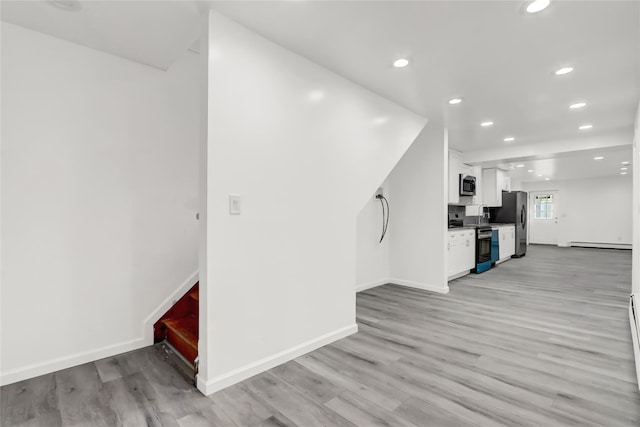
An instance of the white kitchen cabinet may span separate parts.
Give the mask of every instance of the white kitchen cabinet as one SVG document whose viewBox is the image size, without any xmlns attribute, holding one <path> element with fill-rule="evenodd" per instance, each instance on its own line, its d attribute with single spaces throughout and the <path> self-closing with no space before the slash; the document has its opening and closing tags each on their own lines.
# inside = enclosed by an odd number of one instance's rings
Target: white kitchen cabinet
<svg viewBox="0 0 640 427">
<path fill-rule="evenodd" d="M 479 206 L 484 203 L 483 199 L 482 176 L 482 170 L 481 166 L 474 166 L 471 171 L 471 175 L 476 177 L 476 195 L 471 198 L 471 204 L 466 206 L 466 216 L 477 216 L 479 211 Z"/>
<path fill-rule="evenodd" d="M 457 229 L 449 231 L 448 236 L 447 248 L 448 254 L 447 268 L 449 280 L 459 277 L 470 272 L 475 266 L 475 229 Z"/>
<path fill-rule="evenodd" d="M 502 207 L 502 191 L 510 191 L 511 183 L 510 177 L 502 170 L 495 168 L 491 168 L 482 170 L 482 189 L 483 203 L 491 207 Z"/>
<path fill-rule="evenodd" d="M 477 195 L 473 197 L 469 196 L 459 196 L 459 178 L 460 174 L 475 176 L 477 180 L 476 183 L 476 192 L 478 192 L 478 186 L 479 176 L 481 173 L 481 168 L 477 167 L 478 168 L 462 163 L 461 154 L 455 151 L 449 151 L 448 164 L 448 204 L 457 205 L 465 205 L 480 204 L 479 200 Z"/>
<path fill-rule="evenodd" d="M 512 258 L 510 257 L 515 254 L 515 226 L 503 226 L 498 228 L 499 250 L 499 260 L 502 261 Z"/>
</svg>

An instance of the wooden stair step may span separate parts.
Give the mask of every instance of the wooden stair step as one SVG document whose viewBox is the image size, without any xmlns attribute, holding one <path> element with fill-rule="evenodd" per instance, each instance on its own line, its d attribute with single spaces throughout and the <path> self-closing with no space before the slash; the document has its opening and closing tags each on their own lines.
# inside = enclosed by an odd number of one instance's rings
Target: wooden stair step
<svg viewBox="0 0 640 427">
<path fill-rule="evenodd" d="M 189 362 L 193 364 L 198 354 L 198 319 L 194 316 L 188 316 L 186 317 L 167 319 L 162 322 L 166 328 L 166 338 L 169 343 L 186 358 Z"/>
<path fill-rule="evenodd" d="M 197 289 L 189 294 L 189 297 L 197 301 L 199 301 L 199 293 Z"/>
</svg>

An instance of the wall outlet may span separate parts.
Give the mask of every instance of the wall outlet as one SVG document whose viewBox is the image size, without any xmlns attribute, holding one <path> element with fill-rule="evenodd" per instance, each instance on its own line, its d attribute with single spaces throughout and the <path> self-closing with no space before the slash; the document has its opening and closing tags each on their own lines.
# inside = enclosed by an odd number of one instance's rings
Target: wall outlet
<svg viewBox="0 0 640 427">
<path fill-rule="evenodd" d="M 375 195 L 375 197 L 380 196 L 384 196 L 383 192 L 383 188 L 381 187 L 379 187 L 376 192 Z"/>
</svg>

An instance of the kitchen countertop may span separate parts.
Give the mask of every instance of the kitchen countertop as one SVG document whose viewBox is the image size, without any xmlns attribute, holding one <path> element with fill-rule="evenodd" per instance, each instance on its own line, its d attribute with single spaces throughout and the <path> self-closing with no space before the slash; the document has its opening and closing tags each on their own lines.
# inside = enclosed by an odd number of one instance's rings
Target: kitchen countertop
<svg viewBox="0 0 640 427">
<path fill-rule="evenodd" d="M 499 227 L 515 226 L 517 224 L 513 223 L 490 223 L 489 226 L 498 228 Z"/>
<path fill-rule="evenodd" d="M 496 229 L 501 227 L 505 227 L 514 226 L 517 224 L 513 223 L 484 223 L 482 224 L 476 224 L 466 225 L 458 227 L 450 227 L 449 226 L 448 231 L 453 231 L 469 229 L 474 229 L 474 230 L 479 227 L 491 227 L 492 229 Z"/>
</svg>

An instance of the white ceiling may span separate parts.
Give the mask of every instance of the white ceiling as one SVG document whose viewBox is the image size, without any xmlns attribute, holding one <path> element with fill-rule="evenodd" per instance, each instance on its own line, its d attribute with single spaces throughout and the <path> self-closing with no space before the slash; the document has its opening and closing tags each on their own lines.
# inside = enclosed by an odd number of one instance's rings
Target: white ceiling
<svg viewBox="0 0 640 427">
<path fill-rule="evenodd" d="M 462 151 L 503 145 L 503 137 L 514 136 L 518 144 L 545 142 L 576 135 L 580 124 L 590 121 L 599 132 L 627 129 L 630 135 L 638 99 L 639 27 L 638 2 L 594 1 L 555 1 L 543 12 L 533 15 L 524 12 L 525 1 L 485 1 L 357 2 L 214 2 L 213 7 L 269 38 L 431 119 L 444 114 L 449 130 L 450 145 Z M 391 64 L 398 57 L 408 57 L 413 62 L 405 69 L 394 69 Z M 567 64 L 576 68 L 574 73 L 561 77 L 552 75 L 554 70 Z M 569 111 L 568 105 L 578 100 L 587 100 L 588 106 L 581 111 Z M 449 106 L 445 102 L 456 95 L 466 99 L 461 105 Z M 496 123 L 492 128 L 480 128 L 480 122 L 491 119 Z"/>
<path fill-rule="evenodd" d="M 64 12 L 44 2 L 2 2 L 2 19 L 20 25 L 161 68 L 167 68 L 191 45 L 198 31 L 197 14 L 211 7 L 272 40 L 430 119 L 444 119 L 449 129 L 450 146 L 464 152 L 520 145 L 544 145 L 593 133 L 627 135 L 625 140 L 631 143 L 634 114 L 638 100 L 640 10 L 638 2 L 620 1 L 553 1 L 546 10 L 534 15 L 523 12 L 527 1 L 508 1 L 236 1 L 220 2 L 168 1 L 82 1 L 81 11 Z M 398 57 L 408 57 L 412 62 L 405 69 L 394 69 L 391 64 Z M 574 73 L 559 77 L 552 74 L 554 70 L 565 65 L 576 67 Z M 589 104 L 583 110 L 569 110 L 568 105 L 582 99 Z M 463 104 L 449 106 L 445 101 L 454 96 L 464 97 Z M 480 128 L 479 122 L 490 119 L 496 123 L 492 128 Z M 582 123 L 593 123 L 593 131 L 577 131 Z M 507 145 L 502 139 L 507 136 L 515 136 L 517 140 Z"/>
<path fill-rule="evenodd" d="M 65 10 L 55 6 L 49 1 L 15 1 L 1 0 L 1 8 L 2 20 L 79 44 L 161 69 L 166 70 L 199 38 L 200 11 L 196 2 L 184 1 L 79 1 L 77 10 Z"/>
<path fill-rule="evenodd" d="M 618 175 L 625 171 L 630 178 L 634 165 L 623 165 L 622 162 L 632 162 L 632 146 L 623 146 L 602 148 L 555 154 L 512 159 L 504 159 L 496 161 L 483 163 L 483 167 L 497 167 L 508 172 L 512 180 L 524 182 L 544 181 L 546 177 L 550 180 L 562 180 L 592 178 Z M 595 160 L 594 157 L 605 157 L 600 160 Z M 628 170 L 621 170 L 622 166 Z"/>
</svg>

